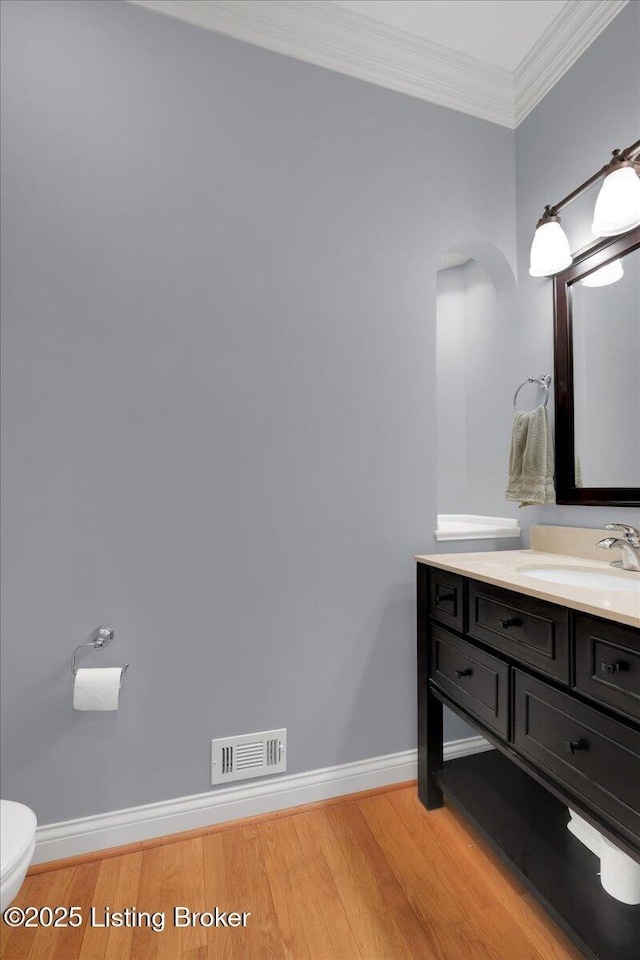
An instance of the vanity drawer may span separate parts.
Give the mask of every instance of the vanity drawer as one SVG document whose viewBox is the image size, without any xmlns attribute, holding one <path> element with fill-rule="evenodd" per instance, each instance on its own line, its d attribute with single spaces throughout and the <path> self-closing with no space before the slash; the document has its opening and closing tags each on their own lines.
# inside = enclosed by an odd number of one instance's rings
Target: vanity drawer
<svg viewBox="0 0 640 960">
<path fill-rule="evenodd" d="M 514 670 L 514 745 L 520 753 L 603 816 L 610 818 L 619 829 L 637 840 L 640 835 L 640 733 L 630 727 L 609 718 L 540 680 Z"/>
<path fill-rule="evenodd" d="M 600 620 L 579 613 L 575 620 L 575 688 L 585 695 L 608 705 L 619 712 L 640 721 L 640 629 Z"/>
<path fill-rule="evenodd" d="M 434 625 L 431 636 L 431 681 L 449 697 L 489 727 L 504 737 L 508 738 L 509 667 L 506 663 Z"/>
<path fill-rule="evenodd" d="M 562 607 L 476 581 L 470 581 L 469 589 L 468 631 L 469 635 L 529 666 L 567 684 L 569 680 L 569 646 L 568 611 Z"/>
<path fill-rule="evenodd" d="M 430 615 L 446 625 L 464 633 L 464 579 L 459 575 L 431 567 L 430 574 Z"/>
</svg>

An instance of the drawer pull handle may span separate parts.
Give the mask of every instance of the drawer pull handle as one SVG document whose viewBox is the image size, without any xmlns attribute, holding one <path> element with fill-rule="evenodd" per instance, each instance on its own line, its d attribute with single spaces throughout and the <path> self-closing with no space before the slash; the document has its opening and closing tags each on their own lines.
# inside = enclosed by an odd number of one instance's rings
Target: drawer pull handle
<svg viewBox="0 0 640 960">
<path fill-rule="evenodd" d="M 564 740 L 564 748 L 566 752 L 573 754 L 578 751 L 586 749 L 586 742 L 583 740 Z"/>
<path fill-rule="evenodd" d="M 462 670 L 458 669 L 455 670 L 456 676 L 459 680 L 460 679 L 467 676 L 472 676 L 472 668 L 467 668 Z"/>
<path fill-rule="evenodd" d="M 438 591 L 436 591 L 436 603 L 449 602 L 454 602 L 456 598 L 456 595 L 454 591 L 447 593 L 441 593 Z"/>
<path fill-rule="evenodd" d="M 501 619 L 500 624 L 502 628 L 507 629 L 512 626 L 522 626 L 522 620 L 517 617 L 513 617 L 506 619 Z"/>
<path fill-rule="evenodd" d="M 602 673 L 611 675 L 619 672 L 625 669 L 626 665 L 623 661 L 618 660 L 613 662 L 601 662 L 600 668 Z"/>
</svg>

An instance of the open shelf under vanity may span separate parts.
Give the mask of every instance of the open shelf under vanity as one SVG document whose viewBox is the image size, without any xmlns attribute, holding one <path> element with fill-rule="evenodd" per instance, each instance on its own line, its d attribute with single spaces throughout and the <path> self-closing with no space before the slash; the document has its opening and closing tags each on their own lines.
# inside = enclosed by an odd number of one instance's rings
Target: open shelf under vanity
<svg viewBox="0 0 640 960">
<path fill-rule="evenodd" d="M 586 957 L 601 960 L 637 960 L 640 941 L 640 908 L 618 902 L 604 891 L 599 880 L 597 858 L 567 830 L 567 807 L 531 777 L 497 750 L 448 761 L 436 775 L 436 779 L 447 801 L 464 815 L 498 855 L 513 871 Z"/>
</svg>

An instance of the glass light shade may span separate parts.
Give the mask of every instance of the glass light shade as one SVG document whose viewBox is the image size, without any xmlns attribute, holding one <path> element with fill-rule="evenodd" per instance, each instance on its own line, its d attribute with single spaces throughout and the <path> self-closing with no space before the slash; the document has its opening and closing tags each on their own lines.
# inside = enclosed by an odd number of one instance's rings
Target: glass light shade
<svg viewBox="0 0 640 960">
<path fill-rule="evenodd" d="M 596 201 L 592 231 L 597 236 L 608 237 L 629 231 L 640 225 L 640 180 L 632 166 L 626 166 L 615 169 L 605 177 Z"/>
<path fill-rule="evenodd" d="M 558 220 L 547 221 L 538 226 L 535 233 L 531 249 L 529 275 L 536 277 L 550 276 L 560 272 L 571 265 L 572 259 L 568 240 Z"/>
<path fill-rule="evenodd" d="M 610 263 L 606 264 L 580 281 L 583 286 L 590 287 L 602 287 L 614 283 L 622 278 L 624 273 L 623 268 L 622 261 L 619 259 Z"/>
</svg>

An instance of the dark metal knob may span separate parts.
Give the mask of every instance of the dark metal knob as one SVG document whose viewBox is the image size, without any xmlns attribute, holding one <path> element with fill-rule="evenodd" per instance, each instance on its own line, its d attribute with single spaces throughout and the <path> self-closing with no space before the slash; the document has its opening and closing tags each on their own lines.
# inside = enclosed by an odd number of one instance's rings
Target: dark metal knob
<svg viewBox="0 0 640 960">
<path fill-rule="evenodd" d="M 456 669 L 455 671 L 457 679 L 460 679 L 466 676 L 472 676 L 472 668 L 461 669 Z"/>
<path fill-rule="evenodd" d="M 506 619 L 501 619 L 500 624 L 505 630 L 512 626 L 521 626 L 522 622 L 520 618 L 513 617 Z"/>
<path fill-rule="evenodd" d="M 564 740 L 564 748 L 566 752 L 573 754 L 578 751 L 586 749 L 587 745 L 584 740 Z"/>
<path fill-rule="evenodd" d="M 600 667 L 602 673 L 611 675 L 619 672 L 625 668 L 626 664 L 622 661 L 618 661 L 611 662 L 601 662 Z"/>
<path fill-rule="evenodd" d="M 443 602 L 455 602 L 455 592 L 452 592 L 444 594 L 437 592 L 436 595 L 436 600 L 438 603 Z"/>
</svg>

